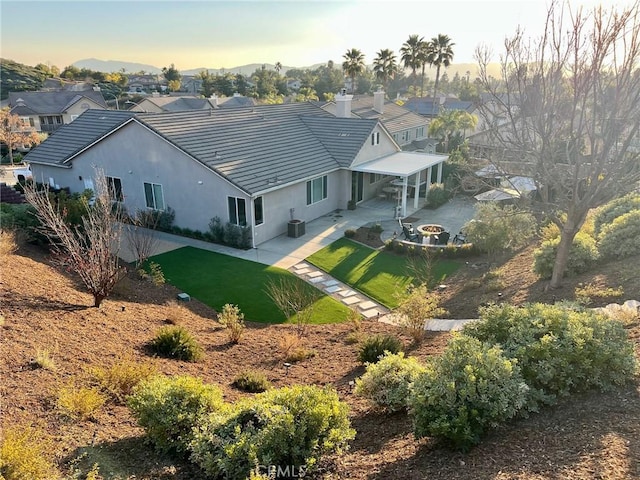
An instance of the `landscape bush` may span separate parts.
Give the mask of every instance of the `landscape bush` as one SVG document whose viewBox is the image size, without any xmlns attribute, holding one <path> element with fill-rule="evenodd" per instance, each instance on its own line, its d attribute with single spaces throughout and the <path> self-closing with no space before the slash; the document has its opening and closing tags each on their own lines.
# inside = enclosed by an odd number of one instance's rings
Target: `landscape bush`
<svg viewBox="0 0 640 480">
<path fill-rule="evenodd" d="M 395 311 L 399 314 L 400 320 L 399 324 L 413 339 L 417 343 L 421 342 L 424 338 L 425 334 L 425 323 L 427 319 L 440 318 L 447 313 L 445 309 L 439 306 L 440 300 L 439 296 L 435 293 L 429 292 L 426 285 L 424 284 L 417 286 L 409 286 L 407 293 L 401 300 Z"/>
<path fill-rule="evenodd" d="M 139 362 L 129 356 L 121 356 L 111 365 L 107 367 L 94 367 L 90 372 L 92 376 L 101 388 L 113 399 L 117 402 L 123 403 L 127 397 L 131 394 L 136 385 L 142 381 L 148 379 L 156 373 L 155 367 L 149 362 Z"/>
<path fill-rule="evenodd" d="M 412 386 L 408 401 L 409 409 L 413 418 L 415 438 L 433 436 L 460 450 L 467 450 L 479 442 L 488 429 L 494 428 L 512 418 L 518 413 L 527 400 L 528 388 L 521 375 L 516 362 L 505 357 L 498 346 L 491 346 L 467 335 L 457 335 L 449 343 L 443 353 L 429 362 L 424 373 L 418 375 Z"/>
<path fill-rule="evenodd" d="M 20 230 L 26 233 L 28 236 L 33 234 L 34 230 L 40 225 L 40 223 L 35 215 L 35 210 L 30 204 L 14 204 L 0 203 L 0 224 L 3 230 Z"/>
<path fill-rule="evenodd" d="M 361 363 L 375 363 L 379 361 L 382 356 L 386 353 L 396 354 L 403 350 L 403 346 L 401 340 L 395 336 L 386 334 L 386 335 L 379 334 L 377 335 L 370 336 L 363 340 L 358 351 L 358 358 Z"/>
<path fill-rule="evenodd" d="M 77 385 L 72 381 L 58 389 L 56 400 L 56 406 L 61 415 L 73 421 L 81 421 L 93 418 L 95 414 L 106 402 L 106 397 L 96 388 Z"/>
<path fill-rule="evenodd" d="M 393 412 L 402 410 L 407 407 L 407 400 L 410 390 L 410 386 L 418 375 L 425 372 L 426 368 L 413 357 L 405 358 L 404 353 L 400 352 L 396 354 L 385 354 L 378 362 L 367 365 L 366 372 L 356 380 L 354 393 L 367 399 L 386 412 Z"/>
<path fill-rule="evenodd" d="M 623 258 L 640 254 L 640 206 L 635 210 L 624 214 L 617 217 L 610 223 L 603 225 L 600 233 L 598 237 L 598 248 L 599 252 L 603 258 Z"/>
<path fill-rule="evenodd" d="M 588 271 L 595 263 L 599 257 L 595 241 L 592 237 L 585 233 L 579 232 L 574 239 L 568 257 L 565 275 L 571 276 Z M 555 239 L 543 241 L 540 247 L 534 251 L 534 271 L 540 278 L 547 279 L 551 277 L 558 247 L 560 241 L 560 237 L 553 238 Z"/>
<path fill-rule="evenodd" d="M 204 384 L 200 379 L 188 376 L 169 377 L 157 376 L 141 382 L 136 386 L 127 403 L 138 423 L 145 431 L 148 438 L 159 452 L 185 454 L 192 439 L 192 431 L 209 413 L 224 411 L 227 407 L 223 400 L 223 394 L 219 387 Z"/>
<path fill-rule="evenodd" d="M 553 404 L 559 398 L 568 396 L 572 393 L 592 389 L 608 390 L 616 385 L 621 385 L 631 380 L 635 371 L 635 360 L 633 347 L 622 325 L 592 311 L 567 304 L 546 305 L 536 303 L 518 307 L 504 304 L 485 307 L 481 311 L 481 321 L 468 324 L 463 329 L 464 334 L 493 345 L 498 344 L 508 358 L 515 359 L 530 390 L 529 409 L 536 410 L 539 404 Z"/>
<path fill-rule="evenodd" d="M 640 194 L 636 193 L 631 193 L 613 200 L 597 209 L 594 215 L 594 237 L 600 237 L 603 227 L 613 222 L 618 217 L 631 212 L 640 210 Z"/>
<path fill-rule="evenodd" d="M 448 201 L 450 196 L 449 191 L 447 191 L 443 183 L 436 183 L 430 185 L 426 196 L 426 200 L 429 207 L 436 208 L 444 204 Z"/>
<path fill-rule="evenodd" d="M 209 227 L 209 232 L 211 236 L 211 241 L 215 243 L 222 243 L 224 238 L 224 228 L 221 221 L 220 217 L 216 216 L 210 220 Z"/>
<path fill-rule="evenodd" d="M 239 343 L 245 328 L 244 320 L 244 316 L 237 305 L 225 304 L 222 309 L 222 310 L 218 315 L 218 322 L 225 327 L 230 343 L 235 344 Z"/>
<path fill-rule="evenodd" d="M 228 412 L 213 414 L 200 423 L 191 446 L 192 453 L 191 458 L 208 476 L 215 478 L 246 478 L 260 465 L 296 466 L 299 470 L 307 472 L 314 468 L 321 456 L 327 453 L 341 451 L 356 434 L 350 426 L 347 405 L 339 400 L 337 393 L 333 389 L 299 385 L 271 390 L 235 404 Z"/>
<path fill-rule="evenodd" d="M 49 480 L 57 477 L 54 465 L 50 458 L 51 441 L 45 436 L 43 431 L 33 426 L 17 425 L 3 429 L 0 445 L 0 479 L 9 480 Z"/>
<path fill-rule="evenodd" d="M 346 229 L 344 233 L 345 237 L 350 238 L 354 238 L 356 234 L 356 230 L 352 229 Z"/>
<path fill-rule="evenodd" d="M 585 284 L 579 283 L 574 290 L 574 296 L 576 301 L 581 305 L 588 306 L 592 301 L 596 300 L 601 301 L 606 299 L 618 301 L 624 294 L 622 287 L 615 288 L 609 287 L 602 287 L 592 283 Z"/>
<path fill-rule="evenodd" d="M 149 345 L 151 350 L 158 355 L 170 358 L 194 362 L 200 360 L 203 356 L 203 350 L 192 335 L 183 326 L 168 326 L 160 329 L 152 340 Z"/>
<path fill-rule="evenodd" d="M 261 393 L 271 388 L 271 385 L 264 373 L 251 370 L 242 372 L 234 378 L 233 385 L 235 387 L 246 392 L 253 393 Z"/>
<path fill-rule="evenodd" d="M 475 247 L 490 254 L 516 249 L 525 246 L 535 233 L 536 221 L 532 214 L 518 209 L 512 205 L 507 205 L 503 207 L 492 202 L 478 202 L 474 218 L 463 227 L 468 242 L 472 243 Z"/>
</svg>

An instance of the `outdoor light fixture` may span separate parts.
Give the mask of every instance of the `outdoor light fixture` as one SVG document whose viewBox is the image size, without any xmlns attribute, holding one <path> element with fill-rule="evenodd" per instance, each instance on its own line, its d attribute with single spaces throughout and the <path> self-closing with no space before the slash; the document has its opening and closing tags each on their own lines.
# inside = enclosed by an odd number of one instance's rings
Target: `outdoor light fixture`
<svg viewBox="0 0 640 480">
<path fill-rule="evenodd" d="M 290 363 L 286 362 L 285 361 L 284 366 L 286 370 L 286 374 L 284 375 L 288 376 L 289 370 L 289 368 L 293 365 Z"/>
</svg>

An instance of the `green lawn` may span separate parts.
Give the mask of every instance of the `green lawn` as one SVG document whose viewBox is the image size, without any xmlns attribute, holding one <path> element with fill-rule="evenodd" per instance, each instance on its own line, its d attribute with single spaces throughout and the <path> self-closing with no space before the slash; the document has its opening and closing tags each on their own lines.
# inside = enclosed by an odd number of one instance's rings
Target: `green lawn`
<svg viewBox="0 0 640 480">
<path fill-rule="evenodd" d="M 303 282 L 286 270 L 257 263 L 192 247 L 185 247 L 155 256 L 151 260 L 159 264 L 167 282 L 175 286 L 193 297 L 219 311 L 226 303 L 237 304 L 245 315 L 246 320 L 265 323 L 285 323 L 286 317 L 277 309 L 265 290 L 270 280 L 278 281 L 282 278 L 291 278 L 297 281 Z M 326 294 L 315 303 L 312 323 L 334 323 L 344 320 L 348 312 L 348 308 Z"/>
<path fill-rule="evenodd" d="M 360 291 L 386 306 L 390 308 L 397 306 L 396 292 L 402 292 L 413 280 L 409 257 L 393 255 L 383 251 L 378 251 L 352 241 L 346 238 L 342 238 L 307 258 L 308 262 L 320 268 L 339 280 Z M 452 260 L 440 259 L 433 267 L 434 280 L 440 282 L 457 270 L 460 264 Z"/>
</svg>

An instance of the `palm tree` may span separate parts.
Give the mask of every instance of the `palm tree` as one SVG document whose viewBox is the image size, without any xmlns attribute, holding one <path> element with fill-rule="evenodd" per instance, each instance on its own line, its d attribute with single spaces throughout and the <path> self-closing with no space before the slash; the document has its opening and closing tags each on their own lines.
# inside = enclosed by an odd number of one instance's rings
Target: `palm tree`
<svg viewBox="0 0 640 480">
<path fill-rule="evenodd" d="M 432 66 L 436 66 L 436 77 L 434 87 L 434 92 L 433 97 L 436 97 L 440 73 L 440 67 L 443 66 L 446 68 L 450 65 L 454 55 L 452 47 L 455 45 L 447 35 L 439 34 L 438 36 L 431 39 L 431 41 L 427 42 L 426 57 L 426 62 Z"/>
<path fill-rule="evenodd" d="M 359 49 L 350 49 L 343 56 L 344 61 L 342 65 L 343 70 L 351 79 L 351 83 L 352 93 L 355 93 L 356 89 L 356 76 L 364 71 L 365 67 L 364 59 L 364 55 Z"/>
<path fill-rule="evenodd" d="M 276 62 L 274 68 L 276 72 L 276 73 L 280 74 L 279 73 L 282 68 L 282 65 L 280 61 Z"/>
<path fill-rule="evenodd" d="M 400 51 L 401 53 L 401 62 L 405 68 L 411 68 L 412 72 L 414 92 L 416 88 L 416 70 L 421 67 L 421 56 L 420 52 L 422 48 L 422 44 L 424 43 L 424 38 L 420 37 L 417 35 L 410 35 L 409 39 L 404 43 Z"/>
<path fill-rule="evenodd" d="M 386 91 L 388 82 L 392 78 L 393 78 L 397 70 L 396 56 L 392 50 L 388 49 L 378 51 L 377 56 L 374 60 L 374 65 L 373 69 L 376 77 L 383 85 Z"/>
</svg>

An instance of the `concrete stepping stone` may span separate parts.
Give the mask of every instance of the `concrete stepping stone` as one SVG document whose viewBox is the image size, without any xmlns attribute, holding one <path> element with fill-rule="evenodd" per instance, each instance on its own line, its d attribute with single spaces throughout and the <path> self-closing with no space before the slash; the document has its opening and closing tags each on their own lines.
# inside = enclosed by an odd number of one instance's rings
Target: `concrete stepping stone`
<svg viewBox="0 0 640 480">
<path fill-rule="evenodd" d="M 357 294 L 357 292 L 352 290 L 346 290 L 344 291 L 339 293 L 339 295 L 345 298 L 348 297 L 350 297 Z"/>
<path fill-rule="evenodd" d="M 317 276 L 319 277 L 312 278 L 308 281 L 313 284 L 317 284 L 322 282 L 326 279 L 325 278 L 321 276 Z"/>
<path fill-rule="evenodd" d="M 302 275 L 311 271 L 311 269 L 307 268 L 300 268 L 302 269 L 297 269 L 295 270 L 295 274 L 300 275 Z"/>
<path fill-rule="evenodd" d="M 355 296 L 351 296 L 342 299 L 342 302 L 347 305 L 352 305 L 361 301 L 361 300 L 359 297 Z"/>
<path fill-rule="evenodd" d="M 376 317 L 382 313 L 376 308 L 372 308 L 364 311 L 362 313 L 363 316 L 368 319 L 375 317 Z"/>
<path fill-rule="evenodd" d="M 298 264 L 293 267 L 297 269 L 300 268 L 309 268 L 310 266 L 309 264 L 305 262 L 302 262 Z"/>
<path fill-rule="evenodd" d="M 366 301 L 358 305 L 362 310 L 369 310 L 374 308 L 377 306 L 376 303 L 375 303 L 371 301 Z"/>
<path fill-rule="evenodd" d="M 328 287 L 336 285 L 338 285 L 339 282 L 337 280 L 333 279 L 332 279 L 324 282 L 324 285 Z"/>
<path fill-rule="evenodd" d="M 309 273 L 307 273 L 307 276 L 311 278 L 315 278 L 319 277 L 323 275 L 323 273 L 319 271 L 312 271 Z M 324 276 L 323 279 L 324 281 Z"/>
<path fill-rule="evenodd" d="M 325 288 L 325 291 L 329 293 L 335 293 L 343 289 L 341 287 L 337 285 L 332 285 L 334 286 L 330 286 L 327 288 Z"/>
</svg>

